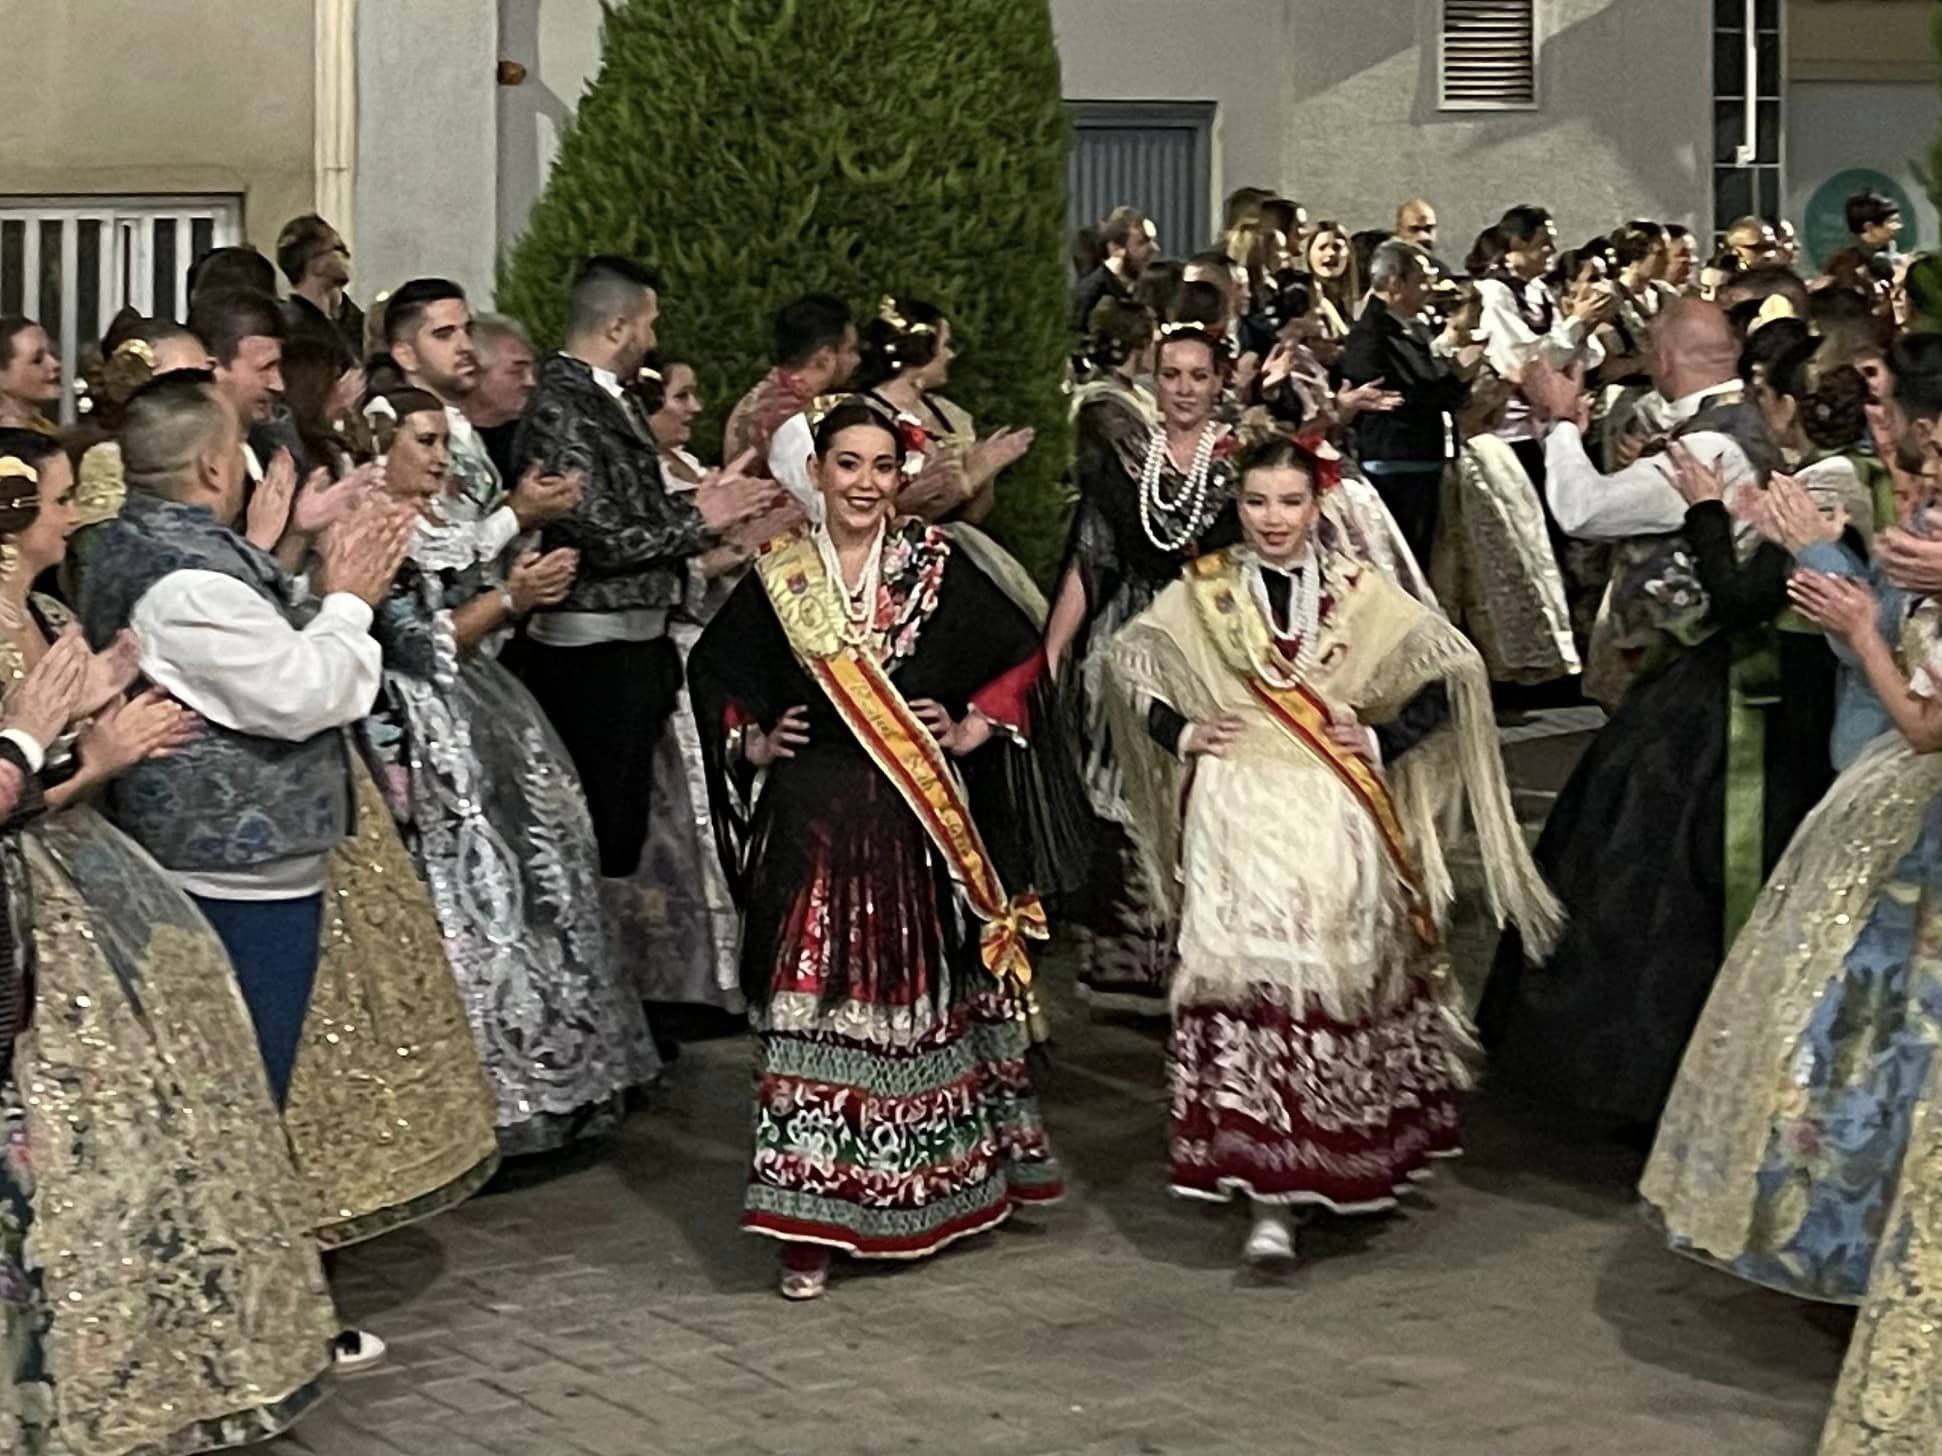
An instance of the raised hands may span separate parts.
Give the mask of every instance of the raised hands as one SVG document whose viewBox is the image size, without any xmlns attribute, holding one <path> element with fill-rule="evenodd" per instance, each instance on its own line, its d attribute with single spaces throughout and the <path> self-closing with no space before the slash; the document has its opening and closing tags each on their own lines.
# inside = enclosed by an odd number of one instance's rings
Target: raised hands
<svg viewBox="0 0 1942 1456">
<path fill-rule="evenodd" d="M 1667 449 L 1667 458 L 1674 470 L 1673 484 L 1682 498 L 1689 506 L 1708 501 L 1723 501 L 1725 493 L 1724 477 L 1717 461 L 1710 464 L 1701 463 L 1685 445 L 1675 443 Z"/>
<path fill-rule="evenodd" d="M 1850 578 L 1836 577 L 1813 571 L 1801 570 L 1789 577 L 1788 593 L 1795 606 L 1807 617 L 1828 632 L 1852 644 L 1878 629 L 1878 604 L 1873 592 L 1865 583 Z"/>
<path fill-rule="evenodd" d="M 754 461 L 756 453 L 752 446 L 719 470 L 708 472 L 694 493 L 696 506 L 709 530 L 718 534 L 773 509 L 784 492 L 771 481 L 745 473 Z"/>
<path fill-rule="evenodd" d="M 200 720 L 158 689 L 151 689 L 131 700 L 111 704 L 94 718 L 80 738 L 79 749 L 83 769 L 92 777 L 112 777 L 148 759 L 165 757 L 195 739 Z"/>
<path fill-rule="evenodd" d="M 557 474 L 544 474 L 539 463 L 534 461 L 524 472 L 510 494 L 507 504 L 514 512 L 522 529 L 530 530 L 544 523 L 570 514 L 584 497 L 585 473 L 578 470 Z"/>
<path fill-rule="evenodd" d="M 1794 476 L 1776 473 L 1771 477 L 1763 498 L 1765 508 L 1758 523 L 1762 535 L 1791 553 L 1798 554 L 1812 544 L 1838 540 L 1846 526 L 1845 512 L 1838 508 L 1832 516 L 1823 513 Z"/>
<path fill-rule="evenodd" d="M 272 457 L 248 504 L 245 533 L 248 540 L 264 552 L 273 551 L 282 539 L 288 526 L 297 488 L 297 479 L 294 461 L 288 448 L 279 448 Z"/>
<path fill-rule="evenodd" d="M 406 508 L 389 508 L 374 500 L 369 508 L 344 519 L 324 533 L 321 542 L 321 562 L 314 582 L 319 596 L 346 592 L 374 607 L 382 600 L 405 559 L 419 518 Z"/>
<path fill-rule="evenodd" d="M 508 570 L 506 587 L 516 613 L 522 615 L 537 608 L 555 606 L 564 601 L 570 590 L 577 570 L 578 553 L 568 549 L 557 549 L 548 553 L 526 552 Z"/>
<path fill-rule="evenodd" d="M 76 715 L 86 686 L 93 656 L 76 625 L 70 624 L 56 639 L 38 663 L 7 694 L 3 706 L 6 725 L 20 729 L 44 746 L 52 744 Z"/>
</svg>

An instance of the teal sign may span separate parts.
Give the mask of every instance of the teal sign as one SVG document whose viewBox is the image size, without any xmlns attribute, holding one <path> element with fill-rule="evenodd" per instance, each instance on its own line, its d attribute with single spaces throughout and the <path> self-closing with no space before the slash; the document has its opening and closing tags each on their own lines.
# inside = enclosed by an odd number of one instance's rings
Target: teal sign
<svg viewBox="0 0 1942 1456">
<path fill-rule="evenodd" d="M 1893 199 L 1901 211 L 1904 226 L 1895 246 L 1904 252 L 1917 250 L 1919 218 L 1910 195 L 1899 180 L 1873 168 L 1849 168 L 1829 176 L 1813 191 L 1800 224 L 1805 258 L 1813 266 L 1823 266 L 1832 255 L 1852 244 L 1845 217 L 1845 204 L 1850 196 L 1863 191 L 1874 191 Z"/>
</svg>

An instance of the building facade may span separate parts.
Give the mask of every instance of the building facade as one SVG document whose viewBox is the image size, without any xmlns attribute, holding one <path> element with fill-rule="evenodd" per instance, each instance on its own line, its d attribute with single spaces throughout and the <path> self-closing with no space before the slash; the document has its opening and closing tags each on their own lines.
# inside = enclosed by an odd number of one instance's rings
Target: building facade
<svg viewBox="0 0 1942 1456">
<path fill-rule="evenodd" d="M 1858 179 L 1905 197 L 1913 245 L 1935 245 L 1938 223 L 1913 169 L 1942 122 L 1927 31 L 1934 0 L 1051 0 L 1075 131 L 1069 187 L 1075 224 L 1129 201 L 1154 214 L 1169 252 L 1188 253 L 1213 237 L 1225 193 L 1243 184 L 1273 188 L 1354 229 L 1386 226 L 1398 201 L 1420 193 L 1438 204 L 1450 255 L 1511 202 L 1544 201 L 1572 240 L 1636 215 L 1721 227 L 1740 211 L 1788 212 L 1816 244 Z M 409 271 L 442 271 L 488 301 L 497 257 L 517 237 L 600 57 L 600 0 L 206 0 L 164 5 L 127 0 L 0 0 L 0 22 L 32 99 L 0 112 L 0 311 L 42 316 L 73 358 L 121 304 L 179 313 L 182 267 L 208 245 L 247 239 L 268 252 L 284 219 L 314 207 L 337 223 L 353 244 L 356 296 L 394 285 Z"/>
</svg>

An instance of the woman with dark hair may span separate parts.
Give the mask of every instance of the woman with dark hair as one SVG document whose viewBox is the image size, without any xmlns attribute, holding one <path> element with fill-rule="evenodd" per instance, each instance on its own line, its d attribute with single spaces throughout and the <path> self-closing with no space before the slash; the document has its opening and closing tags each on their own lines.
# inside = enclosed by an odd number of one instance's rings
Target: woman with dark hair
<svg viewBox="0 0 1942 1456">
<path fill-rule="evenodd" d="M 885 297 L 863 332 L 856 386 L 905 426 L 924 461 L 901 501 L 903 509 L 931 520 L 950 518 L 976 523 L 988 516 L 994 502 L 997 475 L 1024 456 L 1034 439 L 1031 429 L 1002 429 L 979 440 L 971 415 L 941 394 L 956 355 L 951 324 L 935 306 L 920 300 Z"/>
<path fill-rule="evenodd" d="M 61 395 L 61 361 L 58 351 L 41 325 L 33 320 L 19 315 L 0 316 L 0 427 L 37 429 L 52 434 L 56 428 L 46 411 L 59 402 Z"/>
<path fill-rule="evenodd" d="M 282 356 L 283 396 L 306 461 L 314 468 L 324 468 L 334 479 L 347 474 L 351 467 L 351 447 L 346 427 L 367 384 L 362 366 L 346 362 L 347 355 L 338 341 L 300 332 L 285 342 Z"/>
<path fill-rule="evenodd" d="M 638 997 L 616 957 L 585 797 L 569 756 L 530 693 L 497 660 L 497 651 L 519 616 L 564 598 L 578 563 L 573 551 L 525 552 L 500 574 L 501 547 L 472 512 L 447 506 L 461 489 L 449 473 L 448 416 L 434 395 L 404 385 L 367 397 L 358 419 L 360 452 L 385 461 L 384 491 L 419 514 L 410 555 L 372 624 L 384 654 L 383 684 L 375 711 L 358 726 L 362 747 L 428 887 L 496 1104 L 500 1151 L 510 1155 L 545 1151 L 616 1126 L 629 1090 L 650 1081 L 659 1064 Z"/>
<path fill-rule="evenodd" d="M 906 445 L 875 405 L 853 398 L 836 404 L 815 423 L 814 476 L 825 507 L 817 525 L 771 542 L 703 634 L 688 663 L 722 861 L 744 916 L 742 983 L 758 1038 L 755 1151 L 742 1226 L 784 1242 L 782 1294 L 796 1300 L 822 1295 L 833 1250 L 865 1258 L 917 1258 L 1004 1221 L 1018 1205 L 1055 1199 L 1061 1190 L 1028 1076 L 1022 990 L 1031 978 L 1024 940 L 1043 936 L 1043 912 L 1015 871 L 1022 857 L 1012 833 L 1028 812 L 1008 801 L 1006 759 L 1023 753 L 1041 661 L 1032 622 L 938 529 L 896 513 Z M 975 818 L 959 784 L 967 776 Z"/>
<path fill-rule="evenodd" d="M 685 687 L 656 749 L 647 838 L 638 872 L 628 879 L 603 878 L 614 912 L 617 957 L 632 970 L 665 1056 L 678 1042 L 677 1029 L 700 1032 L 742 1015 L 746 1005 L 740 989 L 738 914 L 717 854 L 708 799 L 705 762 Z M 661 456 L 663 479 L 670 494 L 688 494 L 699 488 L 707 469 L 687 447 L 703 405 L 692 363 L 656 352 L 642 362 L 640 392 L 648 427 Z M 687 592 L 668 629 L 685 664 L 701 634 L 737 583 L 761 541 L 746 526 L 730 532 L 720 544 L 690 560 Z"/>
<path fill-rule="evenodd" d="M 5 843 L 12 957 L 6 980 L 25 986 L 25 1022 L 8 1024 L 12 1053 L 0 1066 L 0 1340 L 9 1388 L 0 1401 L 0 1448 L 18 1452 L 97 1451 L 109 1456 L 224 1448 L 267 1439 L 289 1426 L 319 1399 L 337 1326 L 311 1237 L 311 1208 L 297 1179 L 247 1011 L 222 944 L 191 901 L 148 855 L 87 806 L 90 795 L 123 771 L 181 746 L 195 730 L 192 717 L 155 689 L 127 700 L 140 651 L 126 633 L 88 670 L 79 734 L 44 743 L 47 814 Z M 64 607 L 31 591 L 35 577 L 62 560 L 73 523 L 70 464 L 56 441 L 34 429 L 0 428 L 0 674 L 12 688 L 63 644 Z"/>
<path fill-rule="evenodd" d="M 1171 1187 L 1185 1197 L 1250 1200 L 1254 1223 L 1245 1251 L 1251 1263 L 1293 1260 L 1289 1207 L 1314 1204 L 1342 1214 L 1381 1211 L 1436 1158 L 1458 1152 L 1456 1092 L 1469 1081 L 1458 1060 L 1468 1039 L 1440 937 L 1450 895 L 1435 823 L 1467 794 L 1480 827 L 1493 906 L 1545 937 L 1561 916 L 1526 855 L 1498 757 L 1488 681 L 1476 652 L 1441 615 L 1417 603 L 1382 573 L 1322 542 L 1322 499 L 1332 472 L 1301 442 L 1272 436 L 1239 458 L 1240 545 L 1200 557 L 1116 638 L 1108 660 L 1135 840 L 1151 862 L 1149 877 L 1178 908 L 1180 968 L 1171 992 Z"/>
<path fill-rule="evenodd" d="M 1076 475 L 1080 493 L 1060 585 L 1044 635 L 1048 665 L 1061 682 L 1069 721 L 1081 740 L 1086 783 L 1101 824 L 1084 907 L 1080 985 L 1094 1004 L 1163 1015 L 1175 960 L 1176 928 L 1164 917 L 1162 887 L 1147 885 L 1125 832 L 1125 789 L 1106 716 L 1105 649 L 1115 632 L 1145 608 L 1198 552 L 1232 543 L 1238 530 L 1233 505 L 1233 433 L 1216 416 L 1228 369 L 1221 337 L 1189 325 L 1168 325 L 1159 333 L 1155 373 L 1159 394 L 1158 418 L 1148 418 L 1118 392 L 1101 392 L 1080 407 Z"/>
</svg>

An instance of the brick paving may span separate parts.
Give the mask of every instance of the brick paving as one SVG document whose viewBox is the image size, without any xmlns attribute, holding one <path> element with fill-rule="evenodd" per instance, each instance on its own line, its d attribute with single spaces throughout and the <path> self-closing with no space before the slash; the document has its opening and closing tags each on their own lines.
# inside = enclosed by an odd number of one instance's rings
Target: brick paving
<svg viewBox="0 0 1942 1456">
<path fill-rule="evenodd" d="M 1011 1456 L 1637 1456 L 1808 1456 L 1846 1339 L 1841 1315 L 1754 1289 L 1668 1254 L 1636 1212 L 1631 1190 L 1641 1157 L 1483 1091 L 1468 1109 L 1468 1154 L 1390 1218 L 1321 1221 L 1303 1231 L 1303 1267 L 1285 1282 L 1261 1282 L 1238 1271 L 1243 1215 L 1168 1198 L 1164 1190 L 1164 1102 L 1158 1029 L 1094 1021 L 1055 990 L 1070 973 L 1048 966 L 1061 1043 L 1043 1097 L 1073 1191 L 1066 1204 L 918 1265 L 839 1268 L 825 1301 L 788 1306 L 774 1294 L 774 1248 L 735 1229 L 748 1135 L 748 1048 L 736 1040 L 689 1047 L 665 1091 L 601 1154 L 346 1254 L 336 1280 L 344 1310 L 391 1342 L 390 1362 L 352 1381 L 273 1452 L 278 1456 L 794 1456 L 1001 1452 Z M 1478 973 L 1490 941 L 1472 922 L 1457 936 L 1466 977 Z"/>
</svg>

